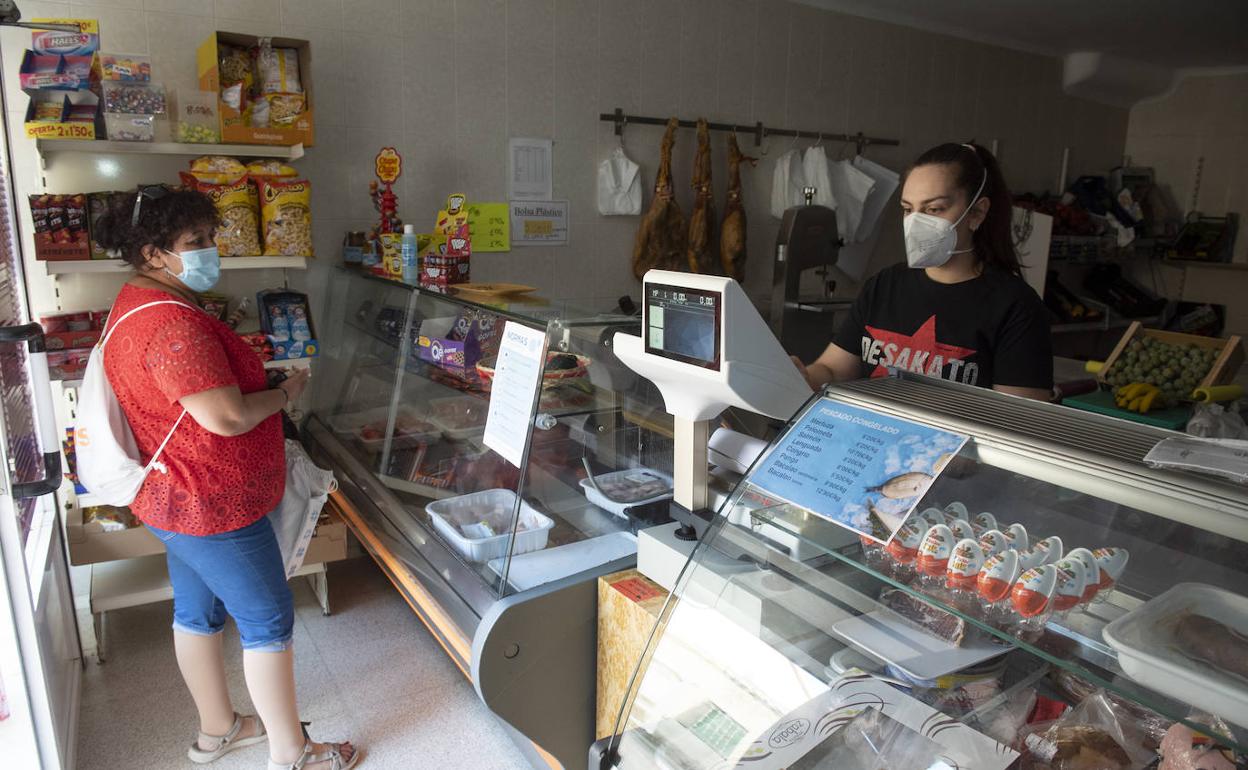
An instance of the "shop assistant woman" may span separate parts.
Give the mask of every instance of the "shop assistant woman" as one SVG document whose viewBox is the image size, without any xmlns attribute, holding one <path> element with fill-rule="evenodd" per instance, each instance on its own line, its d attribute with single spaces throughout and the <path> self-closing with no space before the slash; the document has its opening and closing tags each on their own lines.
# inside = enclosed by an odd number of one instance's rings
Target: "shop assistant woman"
<svg viewBox="0 0 1248 770">
<path fill-rule="evenodd" d="M 1047 401 L 1051 396 L 1053 373 L 1049 317 L 1040 298 L 1023 279 L 1011 232 L 1012 200 L 995 157 L 979 145 L 947 143 L 922 153 L 905 177 L 901 198 L 907 262 L 889 267 L 869 279 L 826 351 L 807 367 L 796 361 L 814 389 L 831 382 L 886 375 L 889 367 Z"/>
<path fill-rule="evenodd" d="M 302 393 L 309 376 L 305 369 L 270 389 L 262 361 L 229 327 L 199 309 L 195 293 L 210 290 L 219 278 L 220 260 L 213 241 L 217 217 L 213 203 L 201 193 L 156 186 L 114 195 L 94 234 L 102 247 L 117 250 L 136 271 L 115 299 L 110 320 L 152 301 L 176 301 L 143 308 L 122 322 L 105 347 L 104 367 L 146 464 L 169 435 L 159 460 L 164 470 L 150 473 L 130 508 L 164 545 L 174 594 L 173 636 L 177 663 L 199 713 L 199 737 L 187 751 L 192 762 L 208 763 L 237 748 L 269 740 L 269 769 L 346 770 L 360 758 L 350 744 L 322 744 L 306 741 L 296 708 L 292 650 L 293 604 L 279 547 L 267 515 L 282 499 L 285 481 L 284 442 L 279 412 Z M 222 632 L 227 614 L 235 619 L 241 637 L 247 688 L 260 717 L 236 715 L 227 689 L 222 650 Z M 187 417 L 169 433 L 185 409 Z"/>
</svg>

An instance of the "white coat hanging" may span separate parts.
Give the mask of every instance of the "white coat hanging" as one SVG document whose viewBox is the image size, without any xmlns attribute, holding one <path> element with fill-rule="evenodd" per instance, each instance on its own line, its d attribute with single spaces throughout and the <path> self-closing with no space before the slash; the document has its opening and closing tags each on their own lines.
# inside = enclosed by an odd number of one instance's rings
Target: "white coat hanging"
<svg viewBox="0 0 1248 770">
<path fill-rule="evenodd" d="M 609 158 L 599 163 L 597 189 L 598 212 L 603 216 L 626 215 L 636 215 L 641 213 L 642 199 L 642 187 L 639 166 L 627 157 L 622 147 L 616 147 Z"/>
<path fill-rule="evenodd" d="M 899 174 L 862 156 L 856 156 L 853 161 L 854 167 L 874 179 L 875 184 L 864 205 L 862 219 L 856 231 L 856 241 L 867 241 L 877 227 L 886 205 L 899 186 L 900 178 Z"/>
<path fill-rule="evenodd" d="M 773 175 L 773 184 L 771 193 L 770 210 L 773 217 L 782 220 L 785 209 L 805 203 L 803 191 L 806 183 L 800 152 L 796 150 L 789 150 L 777 159 Z"/>
<path fill-rule="evenodd" d="M 802 157 L 803 172 L 806 186 L 815 187 L 815 194 L 812 201 L 814 204 L 836 209 L 838 205 L 838 201 L 830 179 L 828 160 L 823 147 L 815 145 L 806 149 Z"/>
<path fill-rule="evenodd" d="M 876 182 L 871 176 L 855 167 L 850 161 L 840 160 L 831 164 L 829 173 L 832 191 L 837 203 L 836 213 L 839 237 L 847 244 L 854 244 L 863 214 L 863 209 L 875 186 Z"/>
</svg>

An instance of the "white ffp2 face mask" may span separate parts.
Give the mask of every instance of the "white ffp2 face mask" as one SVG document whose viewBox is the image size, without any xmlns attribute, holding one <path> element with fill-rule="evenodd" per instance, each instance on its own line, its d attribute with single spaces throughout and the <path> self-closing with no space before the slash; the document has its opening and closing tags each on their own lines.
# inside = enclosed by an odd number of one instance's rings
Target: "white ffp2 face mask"
<svg viewBox="0 0 1248 770">
<path fill-rule="evenodd" d="M 965 211 L 953 223 L 944 218 L 919 212 L 911 213 L 903 218 L 903 227 L 907 260 L 910 268 L 936 268 L 947 264 L 954 254 L 970 252 L 974 249 L 955 250 L 957 243 L 956 227 L 967 215 L 979 198 L 986 183 L 986 169 L 980 185 Z"/>
</svg>

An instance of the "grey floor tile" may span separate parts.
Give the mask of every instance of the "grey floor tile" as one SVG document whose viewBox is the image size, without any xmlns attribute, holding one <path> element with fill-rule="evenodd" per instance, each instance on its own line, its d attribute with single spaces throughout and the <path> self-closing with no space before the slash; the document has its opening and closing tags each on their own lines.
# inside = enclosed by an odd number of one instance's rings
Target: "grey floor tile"
<svg viewBox="0 0 1248 770">
<path fill-rule="evenodd" d="M 371 561 L 358 559 L 333 565 L 330 572 L 331 616 L 324 616 L 304 580 L 293 583 L 297 613 L 294 640 L 300 710 L 314 737 L 323 740 L 352 740 L 367 751 L 362 769 L 463 768 L 467 770 L 505 770 L 529 767 L 499 722 L 480 701 L 472 688 Z M 108 615 L 108 661 L 100 666 L 91 660 L 84 672 L 78 744 L 79 770 L 112 770 L 120 765 L 150 768 L 190 768 L 184 754 L 195 733 L 196 713 L 178 672 L 172 646 L 171 602 L 116 611 Z M 227 676 L 237 710 L 250 713 L 237 631 L 230 622 L 224 642 Z M 258 770 L 266 765 L 267 749 L 262 745 L 239 750 L 212 764 L 213 770 Z"/>
</svg>

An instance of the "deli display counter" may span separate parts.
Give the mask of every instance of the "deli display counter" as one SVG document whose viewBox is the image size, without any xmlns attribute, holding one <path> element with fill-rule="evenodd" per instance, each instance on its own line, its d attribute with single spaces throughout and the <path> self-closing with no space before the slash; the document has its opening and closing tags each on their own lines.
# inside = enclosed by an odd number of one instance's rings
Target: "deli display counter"
<svg viewBox="0 0 1248 770">
<path fill-rule="evenodd" d="M 338 267 L 331 276 L 311 413 L 302 426 L 312 457 L 335 472 L 341 486 L 337 497 L 349 527 L 494 712 L 532 743 L 540 760 L 579 764 L 592 731 L 595 665 L 596 577 L 635 565 L 638 528 L 665 521 L 672 492 L 672 426 L 656 390 L 616 361 L 610 345 L 616 332 L 639 333 L 640 319 L 617 313 L 600 314 L 541 300 L 443 294 Z M 487 445 L 484 436 L 501 336 L 510 323 L 543 331 L 546 338 L 545 368 L 529 419 L 522 462 L 513 464 Z"/>
<path fill-rule="evenodd" d="M 1248 489 L 1213 477 L 1149 468 L 1142 457 L 1169 432 L 973 388 L 905 376 L 830 386 L 798 413 L 726 500 L 684 567 L 635 671 L 613 734 L 590 749 L 589 767 L 658 768 L 1139 768 L 1156 766 L 1160 747 L 1177 763 L 1181 752 L 1248 750 Z M 806 505 L 808 492 L 846 503 Z M 1166 767 L 1225 767 L 1231 764 L 1162 764 Z M 934 460 L 935 479 L 921 470 Z"/>
</svg>

